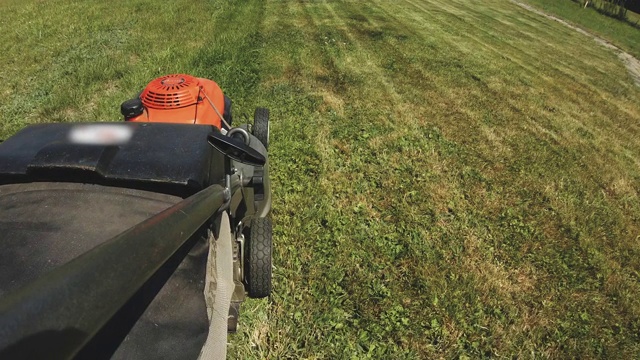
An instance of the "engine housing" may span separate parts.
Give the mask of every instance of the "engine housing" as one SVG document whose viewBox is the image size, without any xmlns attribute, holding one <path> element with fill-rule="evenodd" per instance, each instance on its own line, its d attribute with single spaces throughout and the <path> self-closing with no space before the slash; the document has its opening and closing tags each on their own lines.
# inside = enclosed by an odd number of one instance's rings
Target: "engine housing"
<svg viewBox="0 0 640 360">
<path fill-rule="evenodd" d="M 203 78 L 198 78 L 185 74 L 173 74 L 154 79 L 142 91 L 138 98 L 126 101 L 122 104 L 121 109 L 126 121 L 137 122 L 153 122 L 199 124 L 212 125 L 222 129 L 222 119 L 229 110 L 225 108 L 226 104 L 224 94 L 220 88 L 214 81 Z"/>
</svg>

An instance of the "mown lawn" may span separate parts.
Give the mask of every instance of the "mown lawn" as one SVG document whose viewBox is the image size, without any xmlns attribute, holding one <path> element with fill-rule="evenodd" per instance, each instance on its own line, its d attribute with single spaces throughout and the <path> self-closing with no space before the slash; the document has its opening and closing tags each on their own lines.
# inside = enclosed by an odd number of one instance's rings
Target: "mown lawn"
<svg viewBox="0 0 640 360">
<path fill-rule="evenodd" d="M 268 300 L 250 301 L 244 304 L 240 332 L 230 337 L 229 358 L 636 358 L 640 357 L 640 92 L 616 56 L 585 36 L 503 0 L 293 1 L 261 0 L 203 2 L 135 0 L 109 2 L 56 0 L 0 2 L 0 41 L 1 135 L 8 136 L 26 124 L 47 121 L 118 120 L 120 104 L 159 74 L 182 72 L 215 79 L 235 102 L 236 120 L 250 115 L 254 106 L 268 106 L 272 113 L 271 169 L 274 195 L 273 214 L 275 236 L 274 293 Z"/>
</svg>

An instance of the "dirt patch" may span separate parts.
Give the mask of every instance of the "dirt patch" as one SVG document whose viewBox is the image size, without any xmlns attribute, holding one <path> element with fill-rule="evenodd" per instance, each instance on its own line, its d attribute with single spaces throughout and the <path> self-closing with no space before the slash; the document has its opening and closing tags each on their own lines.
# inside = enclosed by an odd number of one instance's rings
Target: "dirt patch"
<svg viewBox="0 0 640 360">
<path fill-rule="evenodd" d="M 586 31 L 561 19 L 543 12 L 533 7 L 514 0 L 510 0 L 515 4 L 527 10 L 550 19 L 558 22 L 587 36 L 591 37 L 595 41 L 601 45 L 616 52 L 617 55 L 624 64 L 634 80 L 636 85 L 640 87 L 640 61 L 632 55 L 619 48 L 610 42 Z"/>
</svg>

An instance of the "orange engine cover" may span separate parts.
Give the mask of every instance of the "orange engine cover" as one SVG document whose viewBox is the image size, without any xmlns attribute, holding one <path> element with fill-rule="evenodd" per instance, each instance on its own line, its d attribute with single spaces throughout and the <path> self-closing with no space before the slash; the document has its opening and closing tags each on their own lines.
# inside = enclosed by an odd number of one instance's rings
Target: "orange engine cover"
<svg viewBox="0 0 640 360">
<path fill-rule="evenodd" d="M 220 116 L 224 114 L 224 96 L 222 90 L 214 81 L 202 78 L 198 78 L 184 74 L 172 74 L 155 79 L 148 84 L 140 95 L 144 110 L 141 115 L 126 119 L 127 121 L 140 122 L 156 122 L 202 124 L 212 125 L 221 128 L 222 120 Z"/>
</svg>

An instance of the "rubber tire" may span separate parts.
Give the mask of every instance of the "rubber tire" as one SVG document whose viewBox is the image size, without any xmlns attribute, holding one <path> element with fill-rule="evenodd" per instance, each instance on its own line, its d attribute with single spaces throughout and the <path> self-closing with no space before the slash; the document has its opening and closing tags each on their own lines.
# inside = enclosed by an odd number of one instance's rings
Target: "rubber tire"
<svg viewBox="0 0 640 360">
<path fill-rule="evenodd" d="M 269 110 L 265 108 L 256 108 L 254 115 L 253 135 L 260 140 L 266 149 L 268 149 L 269 141 Z"/>
<path fill-rule="evenodd" d="M 271 292 L 272 286 L 272 221 L 268 218 L 254 218 L 245 236 L 245 282 L 247 293 L 250 298 L 263 298 L 269 296 Z"/>
</svg>

